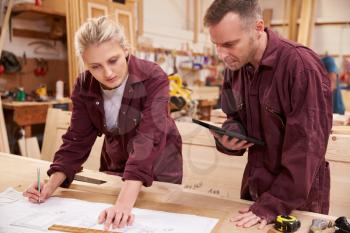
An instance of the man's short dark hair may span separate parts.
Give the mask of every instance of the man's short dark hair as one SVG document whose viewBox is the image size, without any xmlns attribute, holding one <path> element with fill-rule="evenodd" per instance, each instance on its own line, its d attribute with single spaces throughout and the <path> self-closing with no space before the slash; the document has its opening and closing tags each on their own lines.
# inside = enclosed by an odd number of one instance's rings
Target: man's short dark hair
<svg viewBox="0 0 350 233">
<path fill-rule="evenodd" d="M 218 24 L 227 13 L 232 12 L 238 14 L 241 20 L 246 24 L 254 20 L 261 19 L 261 8 L 258 0 L 215 0 L 208 8 L 204 17 L 204 25 L 208 27 L 208 26 L 212 26 Z"/>
</svg>

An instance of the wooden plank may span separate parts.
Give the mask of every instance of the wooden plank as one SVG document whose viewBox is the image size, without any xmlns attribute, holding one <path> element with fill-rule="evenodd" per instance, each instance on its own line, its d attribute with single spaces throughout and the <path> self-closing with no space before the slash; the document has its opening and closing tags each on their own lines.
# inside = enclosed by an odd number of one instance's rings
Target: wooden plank
<svg viewBox="0 0 350 233">
<path fill-rule="evenodd" d="M 349 112 L 350 112 L 350 90 L 341 90 L 341 94 L 344 102 L 345 108 L 346 111 Z M 349 56 L 350 58 L 350 55 Z"/>
<path fill-rule="evenodd" d="M 233 200 L 227 200 L 220 198 L 215 198 L 210 196 L 193 193 L 186 190 L 173 192 L 166 199 L 162 196 L 160 191 L 168 192 L 167 188 L 163 186 L 165 183 L 158 182 L 154 182 L 152 187 L 143 188 L 138 197 L 135 207 L 142 208 L 197 215 L 219 218 L 220 220 L 213 233 L 239 232 L 256 233 L 257 231 L 256 227 L 250 228 L 234 228 L 229 220 L 239 209 L 248 207 L 253 203 L 237 199 Z M 49 162 L 37 160 L 8 154 L 0 153 L 0 175 L 3 179 L 0 179 L 0 192 L 10 186 L 14 187 L 19 191 L 23 191 L 35 180 L 36 174 L 36 169 L 39 168 L 43 171 L 47 170 L 49 166 Z M 59 189 L 55 192 L 55 196 L 98 202 L 114 204 L 117 196 L 98 194 L 100 193 L 79 192 L 68 189 Z M 301 222 L 301 228 L 297 232 L 304 233 L 309 232 L 309 228 L 314 218 L 330 219 L 334 220 L 335 217 L 308 212 L 298 211 L 293 211 L 293 213 Z M 113 184 L 115 189 L 121 189 L 122 181 L 118 177 L 94 171 L 84 171 L 84 175 L 104 180 Z M 350 179 L 344 180 L 344 182 L 336 185 L 332 184 L 332 188 L 335 193 L 342 194 L 348 194 L 349 190 L 349 183 Z M 350 209 L 349 205 L 338 203 L 339 208 L 334 216 L 350 216 Z M 46 172 L 42 172 L 42 179 L 47 178 Z M 267 231 L 273 225 L 268 225 L 265 230 Z M 331 211 L 335 205 L 331 201 Z M 105 188 L 96 186 L 96 190 Z M 170 184 L 165 184 L 168 186 L 177 186 Z M 213 213 L 211 209 L 217 210 Z M 205 205 L 205 209 L 201 208 Z"/>
<path fill-rule="evenodd" d="M 273 12 L 273 9 L 264 9 L 262 13 L 262 15 L 265 27 L 270 27 L 271 25 L 272 16 Z"/>
<path fill-rule="evenodd" d="M 288 37 L 290 40 L 297 41 L 298 29 L 297 21 L 299 16 L 301 1 L 302 0 L 290 0 L 290 4 L 291 8 L 289 15 L 288 33 Z"/>
<path fill-rule="evenodd" d="M 18 37 L 32 38 L 53 40 L 60 39 L 65 39 L 65 36 L 58 38 L 59 37 L 54 37 L 52 33 L 48 32 L 39 31 L 35 30 L 19 29 L 13 28 L 13 36 Z"/>
<path fill-rule="evenodd" d="M 122 233 L 120 232 L 113 231 L 101 230 L 93 229 L 89 228 L 75 227 L 63 225 L 59 225 L 55 224 L 48 228 L 49 231 L 59 231 L 63 232 L 78 233 L 113 233 Z"/>
<path fill-rule="evenodd" d="M 198 100 L 215 100 L 219 99 L 220 92 L 219 87 L 215 87 L 199 86 L 195 86 L 191 88 L 193 92 L 191 96 L 192 96 L 193 99 Z"/>
<path fill-rule="evenodd" d="M 6 128 L 4 116 L 3 111 L 2 102 L 0 97 L 0 152 L 3 152 L 10 153 L 8 140 Z"/>
<path fill-rule="evenodd" d="M 81 67 L 78 59 L 77 59 L 75 50 L 74 45 L 74 37 L 75 33 L 83 22 L 82 15 L 83 8 L 82 7 L 82 0 L 68 1 L 70 0 L 66 1 L 67 17 L 66 23 L 67 27 L 67 45 L 68 53 L 67 51 L 68 56 L 69 76 L 69 86 L 70 94 L 73 90 L 73 88 L 75 81 L 75 80 L 78 76 L 80 68 Z"/>
<path fill-rule="evenodd" d="M 333 126 L 332 129 L 332 134 L 341 134 L 350 135 L 350 126 Z"/>
<path fill-rule="evenodd" d="M 200 27 L 200 21 L 201 23 L 200 16 L 201 18 L 200 14 L 201 4 L 200 0 L 194 0 L 194 17 L 193 34 L 193 43 L 198 43 L 199 39 Z"/>
<path fill-rule="evenodd" d="M 209 130 L 205 128 L 191 122 L 180 122 L 176 121 L 176 125 L 181 135 L 183 144 L 194 145 L 204 146 L 211 147 L 215 147 L 215 141 Z"/>
<path fill-rule="evenodd" d="M 302 1 L 301 10 L 301 14 L 299 27 L 298 38 L 297 42 L 307 46 L 310 46 L 312 41 L 312 36 L 314 27 L 315 19 L 315 15 L 317 0 L 304 0 L 306 1 Z"/>
<path fill-rule="evenodd" d="M 3 23 L 1 27 L 0 43 L 0 57 L 2 52 L 5 40 L 5 38 L 8 34 L 9 30 L 9 21 L 11 13 L 13 6 L 13 0 L 8 0 L 7 8 L 6 13 L 4 18 Z M 1 8 L 0 10 L 2 10 Z"/>
<path fill-rule="evenodd" d="M 349 145 L 350 139 L 350 135 L 332 134 L 329 139 L 328 145 L 326 153 L 326 159 L 332 161 L 341 162 L 345 162 L 350 163 L 350 143 Z"/>
<path fill-rule="evenodd" d="M 34 12 L 39 14 L 54 15 L 64 17 L 66 16 L 65 12 L 64 12 L 61 10 L 57 11 L 56 8 L 52 7 L 45 3 L 40 6 L 36 6 L 35 4 L 27 3 L 20 3 L 13 6 L 13 13 L 17 14 L 16 15 L 26 12 Z M 61 3 L 62 5 L 62 0 Z"/>
<path fill-rule="evenodd" d="M 40 159 L 41 156 L 38 141 L 36 137 L 32 137 L 28 138 L 23 138 L 18 140 L 19 147 L 21 155 L 26 157 L 37 158 L 35 159 Z"/>
<path fill-rule="evenodd" d="M 137 33 L 138 37 L 142 36 L 144 33 L 144 2 L 143 0 L 138 0 L 137 3 Z"/>
<path fill-rule="evenodd" d="M 49 161 L 53 161 L 53 158 L 55 153 L 63 143 L 62 137 L 66 132 L 70 124 L 71 115 L 72 113 L 68 111 L 63 111 L 59 109 L 49 108 L 47 115 L 46 122 L 44 134 L 43 143 L 41 154 L 41 159 Z M 92 148 L 88 160 L 84 163 L 83 167 L 94 170 L 98 170 L 100 166 L 100 157 L 104 140 L 104 135 L 101 137 L 97 137 L 97 138 Z"/>
</svg>

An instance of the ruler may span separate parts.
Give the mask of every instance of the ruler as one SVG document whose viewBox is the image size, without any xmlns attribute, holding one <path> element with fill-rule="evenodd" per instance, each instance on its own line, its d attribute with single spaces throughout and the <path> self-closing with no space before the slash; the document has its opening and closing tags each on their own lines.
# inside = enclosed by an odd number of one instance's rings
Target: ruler
<svg viewBox="0 0 350 233">
<path fill-rule="evenodd" d="M 88 228 L 74 227 L 70 226 L 60 225 L 54 224 L 47 229 L 49 230 L 60 231 L 64 232 L 77 233 L 121 233 L 119 232 L 112 231 L 100 230 Z"/>
</svg>

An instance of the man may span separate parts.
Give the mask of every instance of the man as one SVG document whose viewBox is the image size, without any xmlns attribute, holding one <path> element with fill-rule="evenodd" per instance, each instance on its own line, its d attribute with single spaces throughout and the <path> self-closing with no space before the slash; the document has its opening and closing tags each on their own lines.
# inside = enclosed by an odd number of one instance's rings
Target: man
<svg viewBox="0 0 350 233">
<path fill-rule="evenodd" d="M 326 55 L 328 56 L 322 57 L 322 61 L 328 73 L 328 76 L 331 81 L 331 85 L 333 105 L 333 113 L 344 115 L 345 111 L 345 107 L 343 101 L 341 91 L 338 74 L 338 70 L 333 57 Z"/>
<path fill-rule="evenodd" d="M 328 164 L 325 160 L 325 153 L 332 122 L 331 95 L 330 82 L 322 64 L 317 55 L 308 48 L 290 41 L 282 39 L 269 29 L 265 29 L 258 0 L 215 0 L 208 9 L 203 22 L 209 29 L 211 40 L 216 47 L 218 56 L 226 65 L 225 75 L 222 94 L 222 109 L 228 115 L 223 127 L 230 130 L 235 130 L 265 141 L 266 146 L 260 146 L 235 139 L 230 140 L 227 136 L 221 137 L 213 133 L 216 139 L 218 150 L 231 155 L 242 155 L 248 147 L 248 160 L 243 177 L 241 191 L 241 198 L 256 201 L 249 208 L 240 210 L 239 214 L 231 219 L 237 226 L 250 227 L 259 224 L 260 229 L 275 219 L 278 214 L 288 214 L 295 209 L 310 211 L 327 214 L 329 207 L 330 176 Z"/>
</svg>

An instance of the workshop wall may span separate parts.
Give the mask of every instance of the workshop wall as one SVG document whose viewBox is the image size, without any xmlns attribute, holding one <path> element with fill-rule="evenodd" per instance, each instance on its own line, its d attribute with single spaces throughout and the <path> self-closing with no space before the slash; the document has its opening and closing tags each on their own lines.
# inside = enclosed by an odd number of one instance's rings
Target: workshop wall
<svg viewBox="0 0 350 233">
<path fill-rule="evenodd" d="M 144 2 L 144 33 L 140 39 L 141 42 L 147 41 L 156 47 L 171 49 L 185 50 L 189 48 L 196 52 L 203 52 L 204 49 L 212 47 L 208 34 L 203 32 L 203 27 L 201 26 L 201 31 L 198 43 L 193 43 L 193 31 L 194 19 L 193 17 L 194 1 L 180 0 L 148 0 Z M 201 5 L 201 18 L 203 18 L 204 13 L 211 1 L 209 0 L 200 1 Z M 200 25 L 203 23 L 200 20 Z"/>
<path fill-rule="evenodd" d="M 39 87 L 43 84 L 47 86 L 49 92 L 53 92 L 55 89 L 55 84 L 57 80 L 62 80 L 65 84 L 65 95 L 68 95 L 68 75 L 67 52 L 66 46 L 62 41 L 58 40 L 36 39 L 12 36 L 8 35 L 5 39 L 4 49 L 15 54 L 22 65 L 22 72 L 11 74 L 4 74 L 0 76 L 0 91 L 7 90 L 14 90 L 19 87 L 23 87 L 26 92 L 30 93 Z M 49 23 L 45 21 L 35 20 L 36 21 L 12 18 L 12 28 L 20 29 L 37 30 L 48 32 L 50 31 L 50 27 Z M 36 76 L 34 70 L 38 68 L 41 64 L 37 62 L 39 58 L 46 61 L 45 69 L 48 69 L 44 76 Z"/>
<path fill-rule="evenodd" d="M 338 67 L 340 66 L 343 60 L 341 55 L 350 55 L 350 24 L 345 25 L 333 23 L 335 24 L 320 25 L 316 25 L 312 37 L 312 41 L 311 48 L 319 54 L 322 55 L 327 53 L 335 56 Z M 335 0 L 331 1 L 327 0 L 318 0 L 316 10 L 316 23 L 350 22 L 350 13 L 349 15 L 350 4 L 350 0 Z M 285 14 L 285 7 L 286 1 L 276 0 L 260 0 L 264 10 L 268 8 L 273 9 L 272 24 L 282 24 L 288 22 L 289 7 L 287 8 L 288 12 Z M 274 26 L 273 29 L 279 32 L 282 36 L 286 37 L 288 33 L 287 27 L 279 26 Z"/>
</svg>

